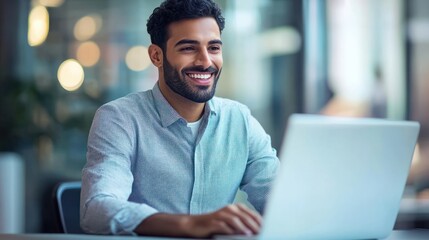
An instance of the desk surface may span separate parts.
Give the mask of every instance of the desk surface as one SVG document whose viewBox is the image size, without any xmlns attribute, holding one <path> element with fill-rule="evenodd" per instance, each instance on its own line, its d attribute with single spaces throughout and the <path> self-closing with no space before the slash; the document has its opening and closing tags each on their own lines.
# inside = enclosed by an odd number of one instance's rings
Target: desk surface
<svg viewBox="0 0 429 240">
<path fill-rule="evenodd" d="M 138 239 L 151 240 L 182 239 L 180 238 L 167 238 L 153 237 L 119 236 L 90 235 L 78 234 L 0 234 L 0 240 L 134 240 Z M 429 240 L 429 229 L 425 230 L 407 230 L 393 231 L 389 237 L 384 240 Z"/>
</svg>

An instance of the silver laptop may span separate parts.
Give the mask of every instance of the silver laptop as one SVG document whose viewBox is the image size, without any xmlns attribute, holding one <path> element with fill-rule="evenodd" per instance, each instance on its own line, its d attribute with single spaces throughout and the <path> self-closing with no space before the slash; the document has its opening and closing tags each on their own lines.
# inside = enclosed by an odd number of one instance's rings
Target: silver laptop
<svg viewBox="0 0 429 240">
<path fill-rule="evenodd" d="M 295 114 L 290 117 L 280 156 L 281 166 L 268 198 L 260 239 L 379 239 L 388 236 L 393 229 L 409 170 L 419 130 L 419 123 L 409 121 L 391 121 L 379 119 L 345 118 Z"/>
</svg>

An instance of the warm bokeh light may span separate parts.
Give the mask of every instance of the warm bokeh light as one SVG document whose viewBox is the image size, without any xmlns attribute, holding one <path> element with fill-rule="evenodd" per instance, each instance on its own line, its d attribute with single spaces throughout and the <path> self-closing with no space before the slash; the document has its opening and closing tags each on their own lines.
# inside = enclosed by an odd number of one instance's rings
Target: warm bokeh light
<svg viewBox="0 0 429 240">
<path fill-rule="evenodd" d="M 68 59 L 61 64 L 58 70 L 57 76 L 60 83 L 63 88 L 68 91 L 73 91 L 78 89 L 82 84 L 84 80 L 84 72 L 82 67 L 76 60 L 72 59 Z"/>
<path fill-rule="evenodd" d="M 134 71 L 141 71 L 147 68 L 151 63 L 148 53 L 148 51 L 146 47 L 142 46 L 137 46 L 133 47 L 127 52 L 125 60 L 128 67 L 129 68 Z"/>
<path fill-rule="evenodd" d="M 102 20 L 100 16 L 95 14 L 94 15 L 90 15 L 82 17 L 82 18 L 77 21 L 74 27 L 74 35 L 77 40 L 81 41 L 85 41 L 91 38 L 98 32 L 102 25 Z"/>
<path fill-rule="evenodd" d="M 49 30 L 49 14 L 46 8 L 42 6 L 35 6 L 31 11 L 29 15 L 28 22 L 28 42 L 30 46 L 36 46 L 40 45 L 46 40 Z"/>
<path fill-rule="evenodd" d="M 46 7 L 57 7 L 61 6 L 64 2 L 64 0 L 38 0 L 34 1 L 37 2 L 37 3 Z"/>
<path fill-rule="evenodd" d="M 94 66 L 99 60 L 100 58 L 100 50 L 98 46 L 95 42 L 89 41 L 80 44 L 77 49 L 76 55 L 77 59 L 83 66 L 88 67 Z"/>
</svg>

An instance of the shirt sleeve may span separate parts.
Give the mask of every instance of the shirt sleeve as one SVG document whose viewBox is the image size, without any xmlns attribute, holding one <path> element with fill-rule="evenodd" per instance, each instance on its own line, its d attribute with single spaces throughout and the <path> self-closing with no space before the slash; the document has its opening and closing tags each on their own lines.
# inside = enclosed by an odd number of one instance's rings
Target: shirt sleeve
<svg viewBox="0 0 429 240">
<path fill-rule="evenodd" d="M 271 139 L 257 120 L 253 116 L 249 115 L 248 122 L 249 136 L 248 134 L 249 154 L 248 161 L 241 185 L 241 189 L 248 194 L 248 200 L 255 208 L 259 213 L 263 213 L 267 196 L 271 185 L 275 177 L 279 164 L 279 160 L 276 154 L 276 150 L 271 145 Z"/>
<path fill-rule="evenodd" d="M 134 229 L 147 217 L 157 212 L 157 210 L 145 204 L 137 203 L 128 201 L 133 186 L 132 160 L 135 150 L 135 134 L 130 119 L 123 115 L 117 106 L 113 105 L 103 105 L 96 113 L 91 128 L 88 139 L 87 162 L 82 172 L 82 184 L 80 208 L 80 221 L 82 229 L 88 233 L 103 234 L 134 234 Z"/>
</svg>

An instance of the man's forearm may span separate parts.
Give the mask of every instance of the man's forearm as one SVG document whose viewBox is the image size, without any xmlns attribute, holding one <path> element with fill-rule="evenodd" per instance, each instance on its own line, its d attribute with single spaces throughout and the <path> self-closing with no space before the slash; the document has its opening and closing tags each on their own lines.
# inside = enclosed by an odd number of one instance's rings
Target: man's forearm
<svg viewBox="0 0 429 240">
<path fill-rule="evenodd" d="M 157 236 L 167 236 L 171 237 L 172 236 L 191 237 L 188 229 L 189 225 L 189 215 L 178 215 L 159 213 L 155 214 L 150 216 L 141 222 L 136 228 L 134 232 L 140 235 Z"/>
</svg>

